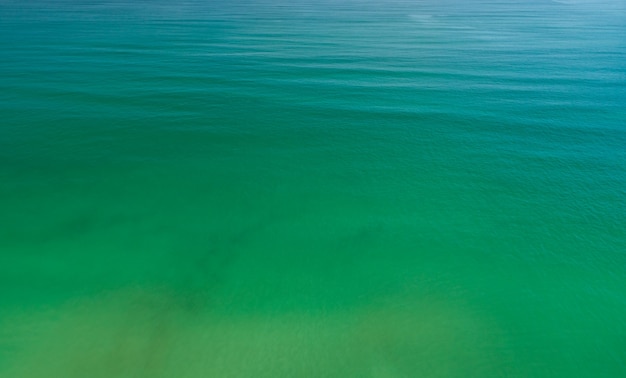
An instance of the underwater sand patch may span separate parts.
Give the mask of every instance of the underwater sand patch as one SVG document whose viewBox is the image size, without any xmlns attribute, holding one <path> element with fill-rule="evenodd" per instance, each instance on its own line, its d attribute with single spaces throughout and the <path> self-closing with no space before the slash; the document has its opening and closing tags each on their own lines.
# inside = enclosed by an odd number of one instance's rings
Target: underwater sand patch
<svg viewBox="0 0 626 378">
<path fill-rule="evenodd" d="M 4 322 L 3 331 L 12 329 L 17 351 L 11 359 L 11 365 L 1 376 L 12 378 L 72 378 L 181 377 L 185 378 L 218 377 L 440 377 L 494 376 L 510 363 L 493 325 L 470 310 L 430 297 L 409 293 L 371 303 L 365 306 L 312 314 L 304 311 L 272 314 L 248 313 L 235 314 L 209 307 L 190 307 L 177 295 L 158 290 L 134 289 L 109 293 L 97 298 L 85 299 L 44 311 L 25 313 Z"/>
</svg>

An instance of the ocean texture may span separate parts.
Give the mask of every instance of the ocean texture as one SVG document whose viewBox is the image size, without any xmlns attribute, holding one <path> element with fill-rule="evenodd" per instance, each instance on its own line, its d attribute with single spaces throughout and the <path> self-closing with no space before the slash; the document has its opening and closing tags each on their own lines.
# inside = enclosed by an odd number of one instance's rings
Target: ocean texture
<svg viewBox="0 0 626 378">
<path fill-rule="evenodd" d="M 0 376 L 8 378 L 393 377 L 626 377 L 626 2 L 622 0 L 439 1 L 353 0 L 26 1 L 2 0 L 0 4 Z"/>
</svg>

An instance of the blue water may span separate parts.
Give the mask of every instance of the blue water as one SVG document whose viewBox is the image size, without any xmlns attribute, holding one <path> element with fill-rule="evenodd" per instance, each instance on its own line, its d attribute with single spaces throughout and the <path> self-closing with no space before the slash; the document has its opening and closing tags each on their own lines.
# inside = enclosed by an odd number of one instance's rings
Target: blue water
<svg viewBox="0 0 626 378">
<path fill-rule="evenodd" d="M 22 1 L 0 0 L 0 376 L 13 378 L 132 377 L 620 377 L 626 376 L 626 6 L 625 0 L 501 1 L 269 1 Z"/>
</svg>

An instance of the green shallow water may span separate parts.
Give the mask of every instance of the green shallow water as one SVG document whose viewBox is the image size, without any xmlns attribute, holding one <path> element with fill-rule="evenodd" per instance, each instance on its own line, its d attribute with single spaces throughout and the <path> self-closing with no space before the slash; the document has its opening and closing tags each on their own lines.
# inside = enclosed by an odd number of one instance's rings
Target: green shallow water
<svg viewBox="0 0 626 378">
<path fill-rule="evenodd" d="M 626 5 L 623 0 L 418 2 L 312 1 L 49 2 L 0 1 L 0 376 L 13 378 L 162 377 L 623 377 L 626 373 L 626 46 Z"/>
</svg>

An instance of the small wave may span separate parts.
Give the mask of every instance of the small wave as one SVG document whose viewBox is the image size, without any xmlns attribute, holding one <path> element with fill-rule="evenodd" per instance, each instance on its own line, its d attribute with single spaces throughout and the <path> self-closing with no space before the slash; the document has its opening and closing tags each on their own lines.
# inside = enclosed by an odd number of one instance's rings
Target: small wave
<svg viewBox="0 0 626 378">
<path fill-rule="evenodd" d="M 410 14 L 409 17 L 411 20 L 416 21 L 422 23 L 428 23 L 428 24 L 437 22 L 434 19 L 433 15 L 427 14 Z"/>
</svg>

